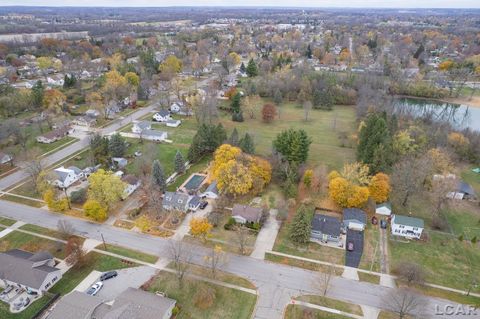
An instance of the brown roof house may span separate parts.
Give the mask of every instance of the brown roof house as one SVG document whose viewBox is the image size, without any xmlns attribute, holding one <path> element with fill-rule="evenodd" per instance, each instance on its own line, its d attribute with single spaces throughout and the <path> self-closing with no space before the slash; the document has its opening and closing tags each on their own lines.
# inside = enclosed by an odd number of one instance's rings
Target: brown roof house
<svg viewBox="0 0 480 319">
<path fill-rule="evenodd" d="M 244 224 L 248 222 L 251 223 L 259 223 L 262 215 L 262 209 L 257 207 L 251 207 L 246 205 L 236 204 L 235 204 L 232 210 L 232 216 L 238 224 L 239 223 Z"/>
<path fill-rule="evenodd" d="M 74 131 L 73 127 L 68 126 L 64 126 L 62 127 L 54 130 L 46 133 L 46 134 L 38 136 L 37 138 L 37 142 L 47 144 L 49 144 L 61 139 L 73 133 Z"/>
</svg>

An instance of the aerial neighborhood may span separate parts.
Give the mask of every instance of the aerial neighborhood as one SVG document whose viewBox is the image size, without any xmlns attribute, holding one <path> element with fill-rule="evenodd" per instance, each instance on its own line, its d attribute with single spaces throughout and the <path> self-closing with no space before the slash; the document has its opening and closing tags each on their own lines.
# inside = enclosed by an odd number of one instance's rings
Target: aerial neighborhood
<svg viewBox="0 0 480 319">
<path fill-rule="evenodd" d="M 279 7 L 210 6 L 210 0 L 195 7 L 139 7 L 85 7 L 67 0 L 64 7 L 49 7 L 54 1 L 42 0 L 39 7 L 0 5 L 0 319 L 251 319 L 339 319 L 352 318 L 381 319 L 480 318 L 480 9 L 424 9 L 366 8 Z"/>
</svg>

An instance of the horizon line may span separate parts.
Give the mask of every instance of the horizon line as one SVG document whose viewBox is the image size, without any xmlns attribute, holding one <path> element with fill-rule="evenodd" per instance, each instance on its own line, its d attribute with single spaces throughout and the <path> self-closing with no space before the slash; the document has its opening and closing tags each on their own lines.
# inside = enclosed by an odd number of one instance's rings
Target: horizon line
<svg viewBox="0 0 480 319">
<path fill-rule="evenodd" d="M 199 5 L 194 5 L 158 6 L 120 6 L 106 5 L 96 6 L 88 5 L 90 6 L 72 5 L 24 5 L 13 4 L 9 5 L 0 5 L 0 8 L 12 8 L 16 7 L 21 8 L 120 8 L 118 9 L 125 8 L 228 8 L 232 9 L 237 8 L 245 8 L 280 9 L 360 9 L 405 10 L 436 10 L 440 9 L 463 10 L 473 9 L 477 11 L 480 7 L 374 7 L 364 6 L 366 7 L 354 6 L 343 6 L 339 7 L 331 6 L 277 6 L 273 5 L 265 6 L 254 6 L 248 5 L 244 6 L 240 5 L 231 6 Z"/>
</svg>

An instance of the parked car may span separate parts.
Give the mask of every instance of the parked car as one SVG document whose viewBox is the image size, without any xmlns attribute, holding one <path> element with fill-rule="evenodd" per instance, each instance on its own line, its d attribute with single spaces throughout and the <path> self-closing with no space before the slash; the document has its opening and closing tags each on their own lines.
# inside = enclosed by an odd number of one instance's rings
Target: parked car
<svg viewBox="0 0 480 319">
<path fill-rule="evenodd" d="M 347 244 L 347 250 L 349 251 L 353 251 L 354 249 L 354 243 L 351 241 L 350 240 Z"/>
<path fill-rule="evenodd" d="M 142 152 L 138 151 L 137 150 L 134 154 L 135 157 L 139 157 L 142 156 Z"/>
<path fill-rule="evenodd" d="M 103 287 L 103 283 L 101 282 L 97 282 L 88 289 L 86 293 L 89 295 L 95 296 L 101 289 Z"/>
<path fill-rule="evenodd" d="M 28 298 L 25 298 L 23 302 L 23 306 L 26 307 L 30 302 L 30 298 L 26 297 Z"/>
<path fill-rule="evenodd" d="M 203 201 L 200 203 L 200 207 L 199 205 L 200 209 L 204 210 L 202 209 L 204 209 L 208 206 L 208 202 L 207 201 Z"/>
<path fill-rule="evenodd" d="M 118 276 L 118 275 L 117 271 L 110 271 L 105 273 L 100 276 L 100 281 L 104 281 Z"/>
<path fill-rule="evenodd" d="M 9 286 L 2 292 L 2 296 L 3 295 L 10 293 L 14 288 L 14 286 Z"/>
<path fill-rule="evenodd" d="M 387 222 L 385 220 L 381 220 L 380 223 L 380 227 L 383 229 L 387 229 Z"/>
</svg>

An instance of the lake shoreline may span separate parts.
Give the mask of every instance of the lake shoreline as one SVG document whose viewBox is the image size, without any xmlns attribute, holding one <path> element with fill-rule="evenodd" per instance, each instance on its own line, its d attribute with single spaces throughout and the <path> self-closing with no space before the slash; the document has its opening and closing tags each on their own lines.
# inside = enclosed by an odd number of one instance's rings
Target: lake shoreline
<svg viewBox="0 0 480 319">
<path fill-rule="evenodd" d="M 406 95 L 394 95 L 394 98 L 403 98 L 418 99 L 425 100 L 436 101 L 444 103 L 450 103 L 464 105 L 468 107 L 479 108 L 480 108 L 480 96 L 473 96 L 471 100 L 467 98 L 463 97 L 455 98 L 433 98 L 421 97 Z"/>
</svg>

